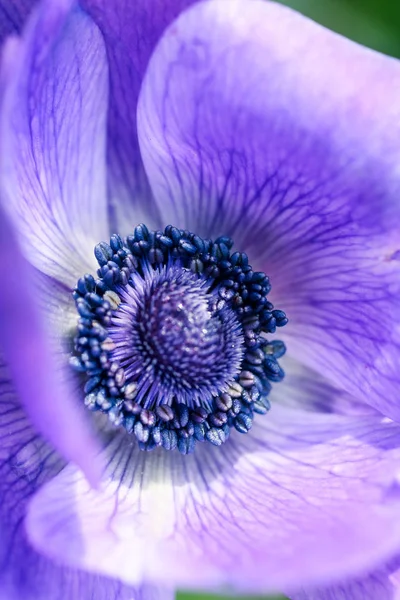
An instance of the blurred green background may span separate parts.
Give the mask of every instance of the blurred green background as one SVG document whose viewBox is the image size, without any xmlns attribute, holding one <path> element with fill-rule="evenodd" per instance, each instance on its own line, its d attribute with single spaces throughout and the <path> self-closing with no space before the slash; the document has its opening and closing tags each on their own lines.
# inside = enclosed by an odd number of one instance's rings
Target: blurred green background
<svg viewBox="0 0 400 600">
<path fill-rule="evenodd" d="M 384 53 L 400 58 L 400 0 L 275 0 L 280 3 L 291 7 L 316 21 L 337 32 L 362 44 Z M 181 592 L 176 600 L 230 600 L 227 596 L 219 596 Z M 266 597 L 238 598 L 234 600 L 267 600 Z M 283 596 L 269 596 L 268 600 L 285 600 Z"/>
<path fill-rule="evenodd" d="M 324 25 L 358 42 L 390 55 L 400 57 L 400 0 L 278 0 L 279 3 L 292 7 Z"/>
</svg>

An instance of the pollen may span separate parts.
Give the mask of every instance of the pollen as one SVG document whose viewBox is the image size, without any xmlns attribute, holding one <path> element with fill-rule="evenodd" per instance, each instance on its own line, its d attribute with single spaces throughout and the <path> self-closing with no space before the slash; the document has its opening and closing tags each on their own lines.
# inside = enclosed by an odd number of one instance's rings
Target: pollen
<svg viewBox="0 0 400 600">
<path fill-rule="evenodd" d="M 113 234 L 109 243 L 101 242 L 94 248 L 99 267 L 96 278 L 87 274 L 78 280 L 74 293 L 79 319 L 71 365 L 85 376 L 85 404 L 91 410 L 105 412 L 111 422 L 135 436 L 141 449 L 150 450 L 159 447 L 188 454 L 194 451 L 197 443 L 206 441 L 218 447 L 227 440 L 232 429 L 245 434 L 251 429 L 255 414 L 265 414 L 270 408 L 268 397 L 272 382 L 280 381 L 285 376 L 277 360 L 285 353 L 284 343 L 266 338 L 288 322 L 285 313 L 274 308 L 267 298 L 271 288 L 268 277 L 264 273 L 252 271 L 245 253 L 231 252 L 233 241 L 227 237 L 209 240 L 171 226 L 162 231 L 149 231 L 145 225 L 140 225 L 125 239 Z"/>
</svg>

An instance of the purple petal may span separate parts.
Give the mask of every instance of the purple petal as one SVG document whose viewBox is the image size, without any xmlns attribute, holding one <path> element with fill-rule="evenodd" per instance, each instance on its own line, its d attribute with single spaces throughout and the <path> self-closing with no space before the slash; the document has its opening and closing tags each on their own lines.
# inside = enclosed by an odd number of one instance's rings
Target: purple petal
<svg viewBox="0 0 400 600">
<path fill-rule="evenodd" d="M 292 387 L 296 387 L 296 394 L 287 396 L 285 392 L 286 388 L 279 385 L 275 392 L 278 396 L 279 402 L 289 407 L 295 408 L 300 405 L 302 410 L 321 414 L 332 413 L 354 417 L 361 416 L 373 416 L 377 418 L 382 418 L 382 414 L 371 406 L 357 399 L 342 390 L 337 389 L 334 394 L 327 392 L 327 381 L 317 372 L 308 368 L 304 369 L 303 365 L 286 355 L 280 361 L 285 373 L 290 373 L 290 383 Z"/>
<path fill-rule="evenodd" d="M 390 565 L 386 570 L 389 574 L 389 579 L 393 587 L 394 592 L 393 596 L 393 600 L 399 600 L 400 596 L 400 557 L 398 554 L 393 561 L 394 564 Z"/>
<path fill-rule="evenodd" d="M 144 162 L 163 220 L 210 237 L 223 234 L 233 235 L 238 248 L 248 252 L 251 264 L 269 273 L 273 287 L 272 300 L 288 313 L 290 323 L 287 328 L 289 351 L 330 378 L 338 386 L 395 418 L 400 418 L 398 397 L 400 365 L 400 220 L 399 187 L 400 62 L 361 47 L 326 30 L 286 8 L 269 2 L 221 1 L 201 3 L 184 13 L 168 30 L 154 53 L 143 85 L 138 110 L 138 129 Z"/>
<path fill-rule="evenodd" d="M 262 591 L 318 584 L 343 578 L 381 563 L 398 548 L 400 540 L 399 501 L 397 477 L 400 454 L 400 427 L 379 418 L 359 415 L 355 417 L 309 412 L 294 404 L 303 402 L 305 386 L 298 395 L 298 375 L 290 376 L 277 388 L 271 414 L 257 419 L 249 435 L 235 434 L 221 449 L 198 444 L 194 454 L 187 456 L 155 450 L 151 454 L 140 451 L 130 437 L 118 432 L 107 447 L 110 466 L 103 489 L 91 490 L 78 470 L 70 466 L 39 490 L 31 502 L 27 522 L 28 537 L 38 550 L 63 563 L 116 577 L 132 585 L 147 579 L 169 586 L 202 587 L 229 585 L 236 590 Z M 327 405 L 337 392 L 327 385 L 320 388 L 321 402 Z M 287 398 L 291 399 L 291 407 L 284 404 Z"/>
<path fill-rule="evenodd" d="M 36 2 L 36 0 L 13 0 L 11 3 L 10 0 L 0 0 L 0 44 L 9 35 L 15 33 L 20 32 L 27 18 Z"/>
<path fill-rule="evenodd" d="M 106 148 L 107 72 L 106 57 L 101 34 L 91 20 L 68 0 L 58 2 L 44 1 L 34 13 L 21 40 L 13 39 L 6 44 L 2 76 L 3 98 L 0 124 L 2 165 L 1 174 L 5 206 L 16 227 L 25 253 L 33 264 L 43 272 L 72 287 L 83 273 L 94 269 L 93 246 L 108 235 L 107 217 L 105 152 Z"/>
<path fill-rule="evenodd" d="M 110 68 L 110 99 L 108 119 L 108 156 L 109 178 L 108 182 L 111 205 L 116 209 L 114 229 L 124 234 L 130 233 L 132 229 L 138 222 L 145 221 L 149 224 L 159 223 L 159 218 L 142 164 L 137 136 L 136 109 L 140 86 L 152 51 L 165 29 L 184 8 L 192 4 L 195 0 L 146 0 L 110 2 L 106 0 L 83 0 L 82 5 L 94 19 L 104 36 Z"/>
<path fill-rule="evenodd" d="M 37 290 L 34 286 L 34 277 L 29 265 L 21 255 L 12 231 L 3 213 L 0 204 L 0 254 L 2 258 L 2 278 L 0 286 L 0 350 L 5 357 L 12 376 L 19 399 L 36 429 L 58 449 L 63 456 L 79 465 L 93 484 L 98 482 L 100 475 L 100 462 L 97 457 L 99 449 L 85 414 L 76 402 L 75 395 L 67 384 L 60 380 L 58 366 L 54 358 L 52 346 L 37 303 Z M 58 302 L 58 310 L 62 310 L 62 305 Z"/>
<path fill-rule="evenodd" d="M 397 584 L 392 580 L 391 569 L 385 568 L 358 578 L 344 581 L 334 585 L 305 590 L 300 590 L 289 594 L 290 600 L 353 600 L 396 600 L 399 589 Z"/>
<path fill-rule="evenodd" d="M 33 493 L 58 472 L 63 465 L 61 460 L 32 427 L 22 409 L 4 366 L 0 364 L 0 548 L 0 599 L 5 600 L 86 600 L 92 598 L 98 600 L 172 600 L 172 592 L 149 585 L 134 589 L 117 581 L 61 567 L 34 550 L 27 539 L 24 527 L 24 521 L 28 502 Z"/>
</svg>

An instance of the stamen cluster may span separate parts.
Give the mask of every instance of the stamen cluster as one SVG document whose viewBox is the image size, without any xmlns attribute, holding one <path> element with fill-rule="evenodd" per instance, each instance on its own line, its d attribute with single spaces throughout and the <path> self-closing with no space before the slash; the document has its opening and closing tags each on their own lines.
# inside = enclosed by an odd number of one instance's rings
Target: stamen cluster
<svg viewBox="0 0 400 600">
<path fill-rule="evenodd" d="M 85 386 L 85 403 L 89 409 L 105 412 L 112 422 L 134 434 L 142 450 L 150 450 L 160 446 L 168 450 L 176 448 L 183 454 L 192 453 L 197 442 L 207 441 L 218 446 L 226 441 L 232 427 L 244 434 L 250 430 L 255 413 L 265 414 L 270 408 L 268 397 L 272 382 L 281 380 L 284 374 L 277 360 L 286 352 L 283 342 L 266 340 L 267 334 L 286 324 L 287 318 L 281 310 L 275 310 L 266 297 L 271 288 L 267 275 L 251 270 L 246 253 L 230 252 L 234 242 L 228 237 L 209 240 L 171 226 L 162 231 L 149 231 L 145 225 L 140 225 L 125 239 L 113 234 L 109 244 L 102 242 L 95 247 L 95 255 L 99 264 L 97 280 L 90 274 L 80 278 L 74 291 L 79 320 L 72 366 L 88 376 Z"/>
</svg>

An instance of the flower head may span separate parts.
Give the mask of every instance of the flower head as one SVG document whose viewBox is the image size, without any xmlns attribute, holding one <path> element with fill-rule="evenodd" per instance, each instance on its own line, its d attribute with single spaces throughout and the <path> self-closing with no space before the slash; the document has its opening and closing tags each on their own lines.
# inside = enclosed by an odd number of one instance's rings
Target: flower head
<svg viewBox="0 0 400 600">
<path fill-rule="evenodd" d="M 193 452 L 197 441 L 207 441 L 219 446 L 227 440 L 232 427 L 244 434 L 251 429 L 254 413 L 266 413 L 269 408 L 270 381 L 280 381 L 284 374 L 277 360 L 285 353 L 285 346 L 277 340 L 269 341 L 265 336 L 288 322 L 284 312 L 273 308 L 266 296 L 271 288 L 267 275 L 252 270 L 244 253 L 229 253 L 234 242 L 225 236 L 212 241 L 170 226 L 163 231 L 151 232 L 142 223 L 124 242 L 118 234 L 111 236 L 110 245 L 103 242 L 96 246 L 95 255 L 100 265 L 97 282 L 90 273 L 79 279 L 74 295 L 80 317 L 71 364 L 76 370 L 87 374 L 85 403 L 90 409 L 105 412 L 114 424 L 122 425 L 128 432 L 134 432 L 142 449 L 152 450 L 158 446 L 168 450 L 177 448 L 184 454 Z"/>
<path fill-rule="evenodd" d="M 312 589 L 344 585 L 350 578 L 378 578 L 389 592 L 388 574 L 395 571 L 400 541 L 398 478 L 400 447 L 397 394 L 399 366 L 399 262 L 398 143 L 399 109 L 394 99 L 400 86 L 399 62 L 357 46 L 276 5 L 258 0 L 212 0 L 198 3 L 168 2 L 151 10 L 148 2 L 118 4 L 87 0 L 79 6 L 69 0 L 49 0 L 36 5 L 20 38 L 6 41 L 3 50 L 0 132 L 2 206 L 15 231 L 5 246 L 16 259 L 17 293 L 32 309 L 18 327 L 25 303 L 15 303 L 13 320 L 1 338 L 17 391 L 4 376 L 0 401 L 1 532 L 7 554 L 0 556 L 0 590 L 10 598 L 128 598 L 169 593 L 178 586 L 288 591 L 294 597 L 312 597 Z M 27 380 L 38 385 L 29 403 L 20 363 L 28 336 L 38 341 L 39 380 L 26 364 Z M 97 490 L 86 481 L 94 443 L 86 425 L 92 417 L 105 468 Z M 287 324 L 283 308 L 291 320 L 275 340 L 274 327 Z M 73 463 L 65 464 L 44 439 Z M 63 377 L 76 392 L 64 395 Z M 49 385 L 62 391 L 52 403 Z M 11 306 L 5 282 L 4 307 Z M 347 587 L 349 596 L 357 587 L 356 579 Z M 15 236 L 26 259 L 19 257 Z"/>
</svg>

